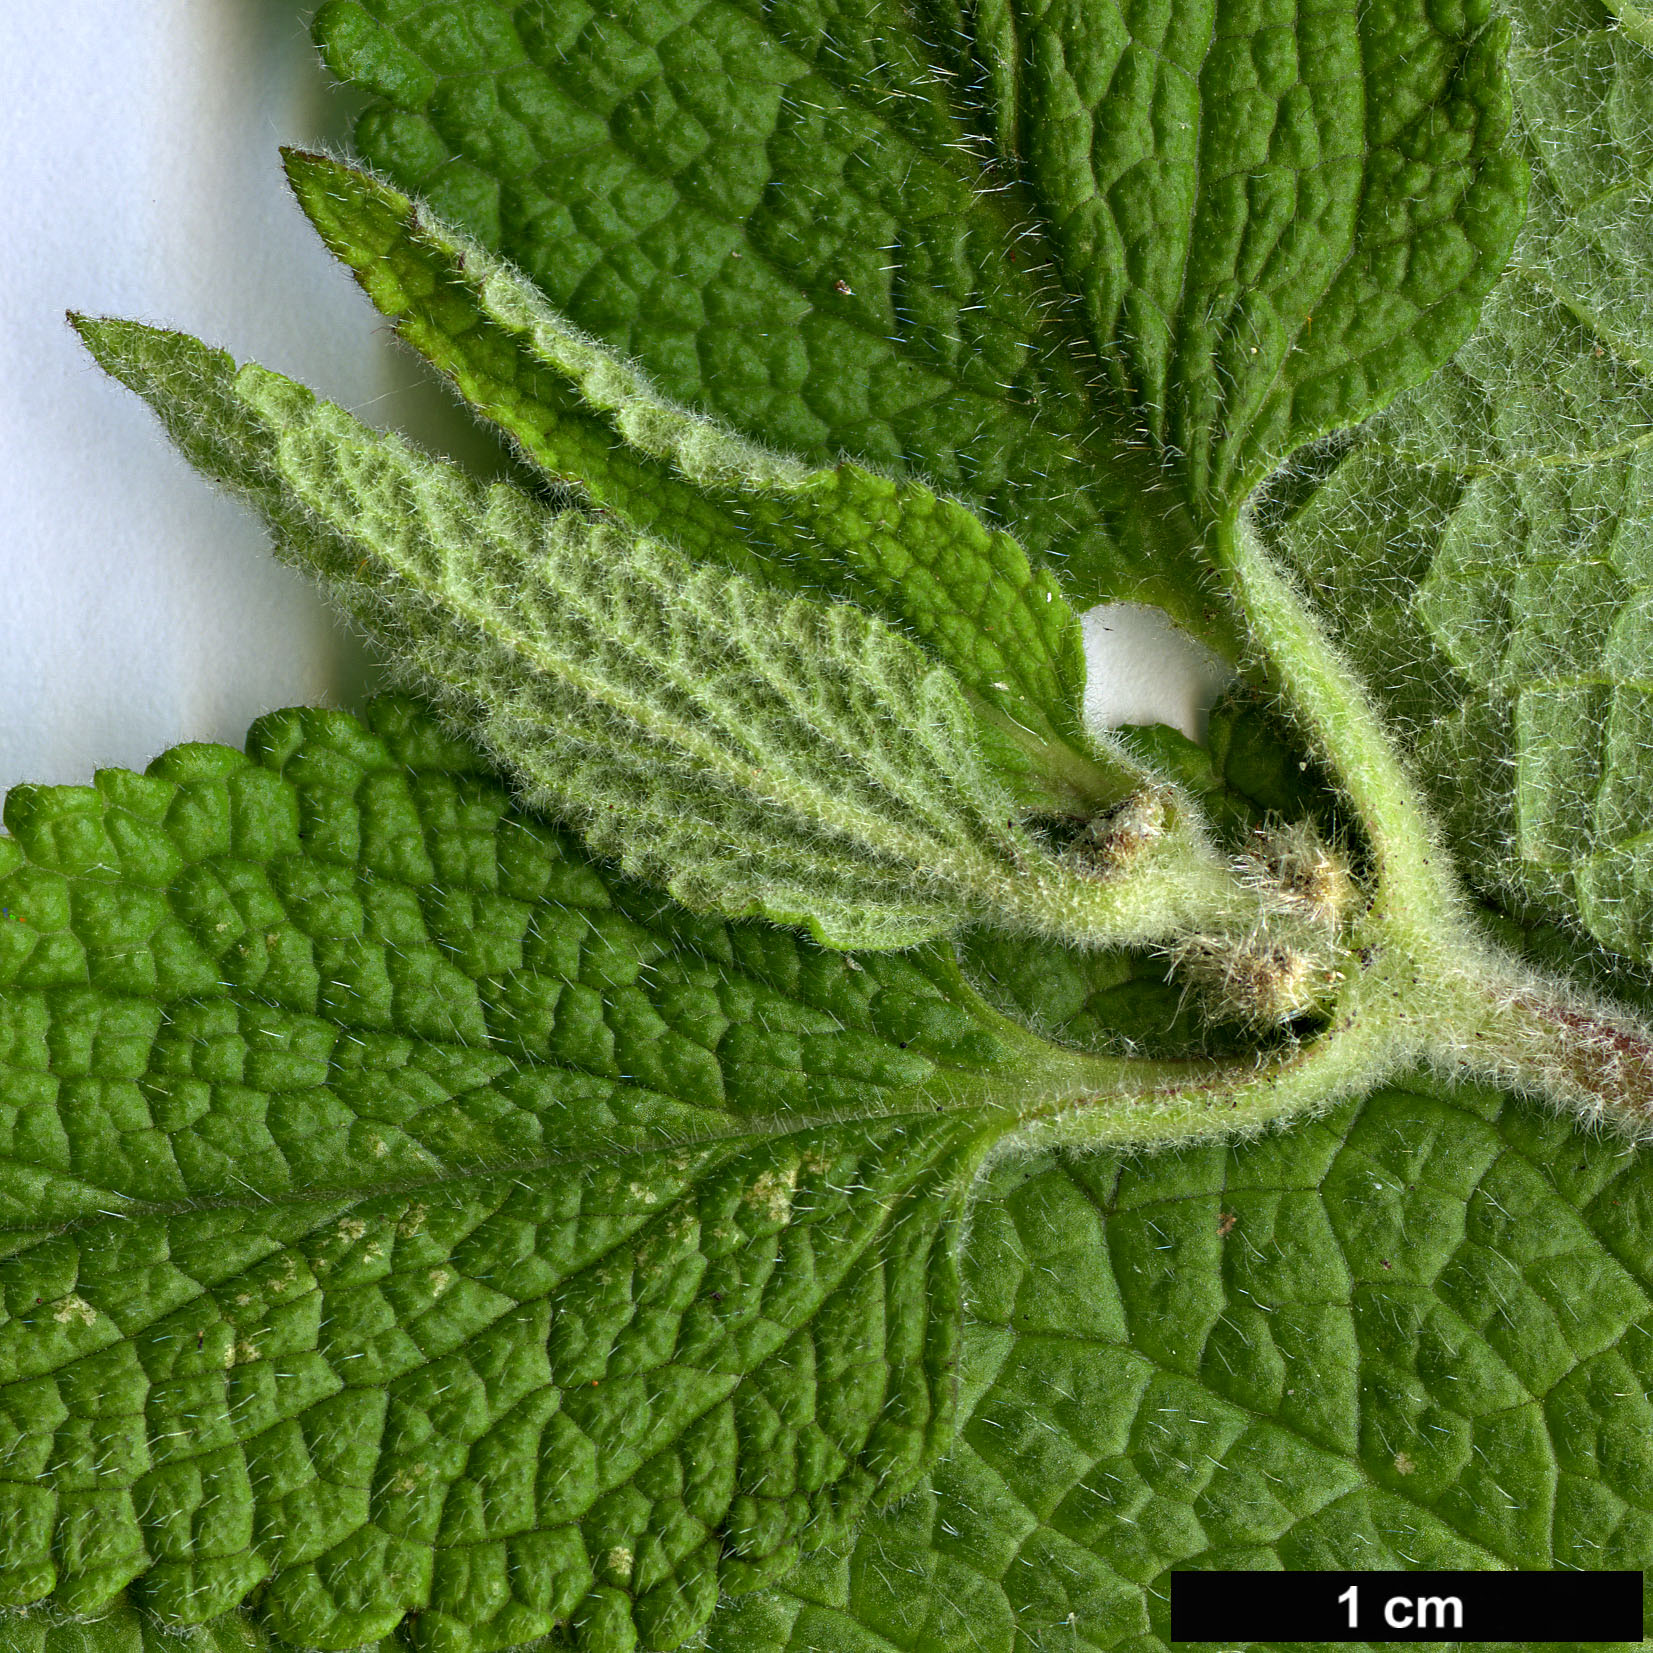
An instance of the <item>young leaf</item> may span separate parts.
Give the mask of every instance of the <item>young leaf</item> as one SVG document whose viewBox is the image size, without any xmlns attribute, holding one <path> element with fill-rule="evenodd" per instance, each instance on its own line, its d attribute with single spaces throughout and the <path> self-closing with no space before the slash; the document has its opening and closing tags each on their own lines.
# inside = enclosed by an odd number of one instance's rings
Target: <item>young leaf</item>
<svg viewBox="0 0 1653 1653">
<path fill-rule="evenodd" d="M 806 0 L 757 15 L 733 3 L 681 14 L 632 5 L 599 21 L 582 14 L 455 0 L 414 11 L 347 0 L 318 9 L 314 37 L 335 72 L 375 95 L 354 133 L 365 159 L 525 271 L 560 313 L 641 363 L 667 394 L 823 465 L 847 452 L 885 466 L 911 468 L 1003 520 L 1035 559 L 1060 559 L 1088 603 L 1106 595 L 1158 603 L 1230 654 L 1241 646 L 1229 620 L 1189 586 L 1187 560 L 1194 529 L 1159 483 L 1152 455 L 1096 443 L 1083 336 L 1044 301 L 1046 252 L 1018 202 L 982 185 L 984 156 L 909 15 L 890 5 Z M 956 22 L 937 20 L 936 38 L 963 38 Z"/>
<path fill-rule="evenodd" d="M 845 1532 L 867 1500 L 908 1487 L 944 1438 L 952 1404 L 958 1292 L 948 1222 L 1001 1109 L 995 1091 L 1021 1038 L 978 1003 L 939 959 L 828 954 L 774 929 L 697 920 L 591 861 L 558 831 L 517 813 L 481 760 L 405 702 L 378 702 L 365 726 L 339 713 L 281 712 L 254 728 L 248 754 L 195 745 L 164 754 L 145 776 L 105 770 L 94 788 L 13 788 L 0 847 L 0 1010 L 11 1133 L 0 1161 L 0 1409 L 9 1431 L 0 1488 L 0 1601 L 95 1614 L 129 1590 L 148 1616 L 173 1626 L 215 1621 L 257 1589 L 256 1620 L 300 1648 L 357 1648 L 419 1611 L 419 1645 L 482 1651 L 521 1644 L 571 1619 L 586 1648 L 676 1647 L 727 1593 L 773 1577 L 809 1541 Z"/>
<path fill-rule="evenodd" d="M 325 157 L 289 151 L 284 160 L 297 197 L 335 255 L 348 264 L 402 337 L 448 375 L 475 409 L 507 430 L 536 465 L 592 502 L 701 561 L 717 561 L 786 589 L 842 595 L 912 633 L 994 714 L 993 727 L 1013 731 L 1046 773 L 1047 808 L 1076 801 L 1085 814 L 1122 801 L 1143 779 L 1116 762 L 1096 761 L 1080 715 L 1085 666 L 1079 624 L 1048 571 L 1034 572 L 1016 541 L 985 526 L 968 508 L 918 483 L 894 481 L 847 462 L 823 471 L 763 448 L 663 399 L 643 376 L 552 312 L 527 277 L 375 178 Z"/>
<path fill-rule="evenodd" d="M 1582 923 L 1604 945 L 1644 961 L 1653 957 L 1653 868 L 1645 835 L 1653 808 L 1645 587 L 1653 567 L 1647 427 L 1653 420 L 1653 340 L 1643 300 L 1653 268 L 1647 175 L 1653 156 L 1653 55 L 1593 4 L 1558 32 L 1551 9 L 1535 3 L 1515 8 L 1524 33 L 1513 59 L 1514 85 L 1533 161 L 1532 215 L 1474 339 L 1435 381 L 1401 401 L 1317 492 L 1286 533 L 1286 547 L 1335 606 L 1347 646 L 1417 737 L 1417 756 L 1478 882 Z"/>
<path fill-rule="evenodd" d="M 1089 878 L 1063 865 L 1017 824 L 1013 803 L 981 757 L 975 720 L 951 676 L 893 629 L 853 606 L 776 593 L 721 567 L 692 567 L 662 544 L 572 511 L 552 511 L 504 484 L 485 488 L 276 375 L 246 367 L 188 337 L 117 321 L 76 323 L 99 362 L 154 404 L 186 453 L 210 475 L 241 493 L 270 520 L 281 555 L 314 573 L 399 665 L 517 776 L 531 802 L 575 823 L 592 847 L 698 909 L 807 925 L 830 946 L 906 946 L 987 915 L 1093 943 L 1152 940 L 1179 918 L 1234 902 L 1221 863 L 1184 823 L 1121 878 Z"/>
<path fill-rule="evenodd" d="M 858 1648 L 1167 1649 L 1170 1568 L 1647 1568 L 1653 1561 L 1653 1509 L 1640 1442 L 1653 1427 L 1653 1275 L 1648 1164 L 1494 1092 L 1447 1087 L 1416 1077 L 1282 1138 L 1136 1162 L 1058 1157 L 1000 1169 L 977 1207 L 964 1267 L 967 1309 L 959 1443 L 922 1494 L 870 1518 L 854 1541 L 808 1560 L 774 1590 L 743 1598 L 711 1623 L 711 1653 L 791 1653 Z"/>
<path fill-rule="evenodd" d="M 378 95 L 356 129 L 366 157 L 522 266 L 574 322 L 636 355 L 668 390 L 806 454 L 848 450 L 913 465 L 996 506 L 1025 545 L 1073 553 L 1082 591 L 1127 595 L 1121 579 L 1145 555 L 1160 586 L 1185 582 L 1202 527 L 1308 436 L 1357 421 L 1443 361 L 1468 332 L 1519 223 L 1525 172 L 1506 145 L 1505 31 L 1480 4 L 1447 16 L 1417 0 L 1376 13 L 1346 1 L 1280 23 L 1184 1 L 1141 18 L 1001 5 L 927 20 L 938 36 L 967 31 L 963 61 L 928 75 L 912 21 L 893 7 L 788 6 L 758 21 L 734 3 L 698 8 L 691 23 L 637 0 L 597 21 L 580 9 L 449 0 L 412 11 L 378 0 L 333 0 L 316 15 L 315 36 L 335 71 Z M 967 155 L 979 75 L 999 158 L 1030 187 L 1005 201 L 1034 219 L 1018 249 Z M 1116 551 L 1104 560 L 1050 520 L 1067 509 L 1065 475 L 1085 461 Z M 1078 450 L 1054 454 L 1004 402 L 1024 397 Z M 1060 301 L 1043 316 L 1021 269 L 1046 262 Z M 1063 367 L 1096 356 L 1111 387 L 1100 398 Z M 1176 462 L 1179 498 L 1166 499 L 1155 452 Z M 984 449 L 988 463 L 976 484 L 953 452 Z M 1186 586 L 1172 610 L 1204 629 Z M 970 75 L 956 99 L 944 84 L 953 66 Z"/>
</svg>

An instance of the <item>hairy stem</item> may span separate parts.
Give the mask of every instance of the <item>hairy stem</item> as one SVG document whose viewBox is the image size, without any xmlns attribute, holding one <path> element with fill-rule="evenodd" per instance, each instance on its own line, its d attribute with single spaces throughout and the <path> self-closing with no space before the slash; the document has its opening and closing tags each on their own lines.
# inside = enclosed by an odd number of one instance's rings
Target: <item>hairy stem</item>
<svg viewBox="0 0 1653 1653">
<path fill-rule="evenodd" d="M 1404 895 L 1410 904 L 1422 904 L 1411 916 L 1431 926 L 1463 909 L 1449 859 L 1361 681 L 1322 629 L 1305 599 L 1271 560 L 1248 520 L 1238 515 L 1217 524 L 1216 554 L 1267 662 L 1272 679 L 1313 740 L 1336 781 L 1354 807 L 1377 860 L 1380 898 Z"/>
<path fill-rule="evenodd" d="M 1353 1022 L 1340 1032 L 1251 1059 L 1176 1064 L 1123 1058 L 1119 1064 L 1138 1071 L 1074 1091 L 1059 1104 L 1026 1116 L 1016 1145 L 1070 1144 L 1093 1148 L 1170 1147 L 1216 1137 L 1252 1132 L 1332 1106 L 1371 1087 L 1394 1065 L 1388 1032 L 1370 1022 Z"/>
<path fill-rule="evenodd" d="M 1244 887 L 1206 837 L 1190 805 L 1175 812 L 1161 835 L 1124 853 L 1117 865 L 1090 874 L 1061 867 L 1054 876 L 1039 868 L 1026 868 L 1020 877 L 1000 877 L 989 886 L 993 900 L 982 916 L 1018 929 L 1050 935 L 1073 946 L 1091 949 L 1159 943 L 1193 930 L 1243 931 L 1261 918 L 1262 906 L 1257 893 Z"/>
<path fill-rule="evenodd" d="M 928 1087 L 938 1106 L 986 1108 L 1014 1122 L 1004 1145 L 1012 1152 L 1062 1145 L 1099 1149 L 1162 1148 L 1254 1131 L 1327 1107 L 1376 1083 L 1394 1063 L 1391 1033 L 1371 1019 L 1354 1022 L 1343 1034 L 1237 1058 L 1156 1058 L 1088 1053 L 1053 1043 L 1002 1016 L 995 1031 L 1019 1055 L 1016 1063 L 992 1075 L 939 1074 Z"/>
<path fill-rule="evenodd" d="M 1376 887 L 1370 909 L 1354 927 L 1353 946 L 1363 962 L 1339 995 L 1332 1025 L 1299 1067 L 1310 1093 L 1317 1082 L 1342 1092 L 1373 1083 L 1402 1064 L 1420 1061 L 1540 1096 L 1585 1118 L 1641 1135 L 1653 1128 L 1653 1032 L 1635 1014 L 1529 969 L 1491 945 L 1478 931 L 1462 896 L 1453 865 L 1360 680 L 1325 634 L 1304 597 L 1272 562 L 1248 522 L 1238 516 L 1218 526 L 1215 551 L 1278 688 L 1309 733 L 1361 822 L 1376 863 Z"/>
<path fill-rule="evenodd" d="M 1653 1029 L 1629 1011 L 1536 974 L 1490 970 L 1475 982 L 1480 1002 L 1471 1002 L 1443 1033 L 1454 1042 L 1449 1053 L 1456 1065 L 1493 1082 L 1557 1103 L 1591 1123 L 1604 1124 L 1639 1138 L 1653 1133 Z"/>
</svg>

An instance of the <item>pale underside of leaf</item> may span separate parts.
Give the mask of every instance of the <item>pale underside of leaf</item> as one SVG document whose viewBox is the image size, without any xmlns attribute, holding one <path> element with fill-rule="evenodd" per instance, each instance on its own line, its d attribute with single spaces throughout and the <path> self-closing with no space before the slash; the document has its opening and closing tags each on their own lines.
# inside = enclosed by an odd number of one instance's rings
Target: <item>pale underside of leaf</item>
<svg viewBox="0 0 1653 1653">
<path fill-rule="evenodd" d="M 593 847 L 697 909 L 803 925 L 829 946 L 904 947 L 978 920 L 1053 935 L 1087 947 L 1152 943 L 1188 922 L 1245 923 L 1255 910 L 1179 792 L 1160 783 L 1151 795 L 1156 827 L 1125 864 L 1096 866 L 1036 839 L 983 738 L 987 728 L 950 672 L 883 620 L 851 604 L 778 592 L 723 567 L 690 565 L 674 550 L 598 514 L 544 505 L 509 484 L 485 487 L 282 378 L 180 335 L 124 321 L 74 319 L 99 363 L 152 404 L 188 458 L 258 509 L 273 529 L 278 553 L 320 579 L 329 596 L 379 642 L 397 671 L 489 749 L 534 804 L 576 825 Z M 1117 775 L 1140 772 L 1121 747 Z"/>
<path fill-rule="evenodd" d="M 505 427 L 536 465 L 698 560 L 727 563 L 786 589 L 836 593 L 879 613 L 924 643 L 974 694 L 1035 739 L 1088 745 L 1079 720 L 1084 671 L 1079 625 L 1048 572 L 1035 572 L 1010 536 L 986 528 L 967 508 L 916 483 L 891 480 L 846 463 L 825 471 L 768 450 L 664 399 L 641 374 L 552 311 L 525 276 L 376 179 L 324 157 L 290 153 L 286 162 L 296 193 L 334 253 L 347 262 L 405 339 L 446 373 L 476 409 Z"/>
<path fill-rule="evenodd" d="M 723 567 L 692 567 L 669 548 L 573 510 L 553 511 L 502 484 L 486 489 L 275 375 L 235 364 L 184 337 L 112 322 L 82 324 L 101 361 L 152 401 L 193 460 L 264 512 L 283 555 L 321 577 L 331 596 L 379 640 L 401 672 L 474 729 L 537 804 L 575 822 L 593 846 L 696 907 L 807 924 L 835 946 L 905 946 L 953 927 L 975 911 L 1019 914 L 1086 894 L 1014 821 L 1014 807 L 982 759 L 975 720 L 950 675 L 888 625 L 852 606 L 772 592 Z"/>
</svg>

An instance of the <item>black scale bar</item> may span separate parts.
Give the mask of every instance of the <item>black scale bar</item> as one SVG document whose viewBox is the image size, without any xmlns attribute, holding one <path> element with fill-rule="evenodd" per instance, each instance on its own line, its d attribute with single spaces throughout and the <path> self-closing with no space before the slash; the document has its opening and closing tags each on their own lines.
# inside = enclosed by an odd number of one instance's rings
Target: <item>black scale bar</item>
<svg viewBox="0 0 1653 1653">
<path fill-rule="evenodd" d="M 1171 1578 L 1171 1637 L 1174 1642 L 1477 1642 L 1639 1642 L 1643 1635 L 1643 1574 L 1638 1571 L 1323 1571 L 1173 1571 Z"/>
</svg>

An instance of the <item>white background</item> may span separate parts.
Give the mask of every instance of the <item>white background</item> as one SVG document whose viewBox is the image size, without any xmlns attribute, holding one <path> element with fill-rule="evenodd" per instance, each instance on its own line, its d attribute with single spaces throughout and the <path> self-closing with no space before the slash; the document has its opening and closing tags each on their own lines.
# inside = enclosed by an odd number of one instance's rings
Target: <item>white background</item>
<svg viewBox="0 0 1653 1653">
<path fill-rule="evenodd" d="M 331 89 L 307 41 L 308 8 L 283 0 L 0 0 L 0 637 L 0 790 L 21 780 L 84 784 L 98 766 L 139 767 L 178 740 L 240 741 L 253 717 L 283 704 L 358 704 L 372 677 L 366 657 L 299 577 L 273 561 L 256 520 L 193 474 L 139 401 L 96 369 L 62 319 L 67 308 L 176 326 L 302 380 L 377 424 L 393 424 L 443 451 L 483 451 L 482 440 L 389 339 L 373 309 L 326 253 L 285 191 L 276 149 L 282 142 L 341 142 L 351 111 L 348 95 Z M 1211 690 L 1155 615 L 1093 616 L 1091 711 L 1103 721 L 1173 720 L 1195 733 L 1200 699 Z"/>
</svg>

